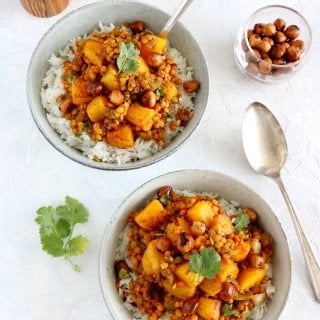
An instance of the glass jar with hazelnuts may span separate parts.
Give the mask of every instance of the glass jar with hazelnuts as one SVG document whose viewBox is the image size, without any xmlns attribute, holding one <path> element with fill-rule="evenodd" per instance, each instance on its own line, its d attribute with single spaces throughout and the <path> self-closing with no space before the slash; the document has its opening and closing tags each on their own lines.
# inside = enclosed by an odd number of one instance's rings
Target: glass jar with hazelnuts
<svg viewBox="0 0 320 320">
<path fill-rule="evenodd" d="M 240 29 L 236 39 L 234 50 L 235 58 L 239 69 L 254 80 L 267 83 L 275 83 L 283 81 L 300 69 L 305 61 L 311 45 L 312 36 L 309 25 L 303 16 L 299 13 L 291 8 L 279 5 L 275 5 L 262 8 L 253 13 Z"/>
</svg>

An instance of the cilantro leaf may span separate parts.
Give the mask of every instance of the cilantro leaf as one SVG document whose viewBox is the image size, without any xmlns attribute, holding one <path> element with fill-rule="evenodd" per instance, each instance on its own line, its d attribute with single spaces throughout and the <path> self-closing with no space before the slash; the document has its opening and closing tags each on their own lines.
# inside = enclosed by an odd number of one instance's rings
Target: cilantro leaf
<svg viewBox="0 0 320 320">
<path fill-rule="evenodd" d="M 58 234 L 61 238 L 66 238 L 71 232 L 71 228 L 69 222 L 65 219 L 59 219 L 59 220 L 56 225 L 56 230 Z"/>
<path fill-rule="evenodd" d="M 50 206 L 46 207 L 42 207 L 37 210 L 37 216 L 35 221 L 40 227 L 40 238 L 43 250 L 54 257 L 63 257 L 68 261 L 69 261 L 75 271 L 80 271 L 80 269 L 70 258 L 70 256 L 75 256 L 84 253 L 88 245 L 88 239 L 80 235 L 72 238 L 74 227 L 77 223 L 84 223 L 88 221 L 88 210 L 77 200 L 66 195 L 65 201 L 65 205 L 60 206 L 56 209 Z"/>
<path fill-rule="evenodd" d="M 159 200 L 163 205 L 167 205 L 170 200 L 170 195 L 168 194 L 164 194 L 166 195 L 161 196 Z"/>
<path fill-rule="evenodd" d="M 229 304 L 224 304 L 222 308 L 223 317 L 224 316 L 234 315 L 238 313 L 237 311 L 232 309 L 232 306 L 227 305 Z"/>
<path fill-rule="evenodd" d="M 42 249 L 46 252 L 54 257 L 59 257 L 63 256 L 65 252 L 63 247 L 64 245 L 63 240 L 57 234 L 53 233 L 52 233 L 48 235 L 44 235 L 41 239 Z"/>
<path fill-rule="evenodd" d="M 70 256 L 74 256 L 83 254 L 87 247 L 89 242 L 88 239 L 80 235 L 69 240 L 66 247 L 66 255 Z"/>
<path fill-rule="evenodd" d="M 67 195 L 65 199 L 66 205 L 57 207 L 57 213 L 61 218 L 66 219 L 69 223 L 71 227 L 78 223 L 84 223 L 88 221 L 88 212 L 86 208 L 80 203 L 75 199 L 68 196 Z"/>
<path fill-rule="evenodd" d="M 164 90 L 160 87 L 158 87 L 155 91 L 155 93 L 159 100 L 164 94 L 163 91 Z"/>
<path fill-rule="evenodd" d="M 250 223 L 250 219 L 248 214 L 242 213 L 238 215 L 234 221 L 234 227 L 236 231 L 240 231 L 246 228 L 247 228 Z"/>
<path fill-rule="evenodd" d="M 43 206 L 37 210 L 37 216 L 35 220 L 35 222 L 39 224 L 40 226 L 40 234 L 41 236 L 48 235 L 52 233 L 55 233 L 55 224 L 58 218 L 56 211 L 52 206 L 45 207 Z"/>
<path fill-rule="evenodd" d="M 192 254 L 190 260 L 189 267 L 192 272 L 199 274 L 199 276 L 202 276 L 206 278 L 213 279 L 214 279 L 219 272 L 220 272 L 221 266 L 221 259 L 218 253 L 212 248 L 204 248 L 197 254 Z"/>
<path fill-rule="evenodd" d="M 121 72 L 130 73 L 134 72 L 138 69 L 139 65 L 137 58 L 138 57 L 140 52 L 137 50 L 132 42 L 126 44 L 126 43 L 122 42 L 120 46 L 120 51 L 119 55 L 117 59 L 117 66 L 119 70 L 119 74 Z"/>
</svg>

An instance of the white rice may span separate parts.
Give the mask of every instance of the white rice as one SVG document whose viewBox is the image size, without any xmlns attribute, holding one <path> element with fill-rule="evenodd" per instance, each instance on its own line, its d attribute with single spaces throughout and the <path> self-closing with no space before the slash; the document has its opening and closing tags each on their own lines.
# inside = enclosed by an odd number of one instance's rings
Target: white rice
<svg viewBox="0 0 320 320">
<path fill-rule="evenodd" d="M 125 301 L 124 305 L 132 315 L 134 320 L 147 320 L 148 316 L 143 314 L 135 307 L 131 304 L 132 300 L 131 301 L 129 286 L 130 282 L 136 278 L 135 273 L 130 273 L 129 278 L 121 280 L 120 281 L 119 295 L 123 298 L 123 292 L 127 292 L 128 296 Z M 127 255 L 127 248 L 129 240 L 127 235 L 130 229 L 130 226 L 127 226 L 120 235 L 118 242 L 119 244 L 116 251 L 115 258 L 116 261 L 121 260 L 125 260 L 130 268 L 132 268 L 131 262 Z M 226 214 L 231 215 L 237 215 L 242 213 L 242 209 L 239 203 L 233 201 L 229 201 L 215 194 L 207 192 L 201 192 L 201 194 L 211 198 L 217 199 L 219 203 L 224 209 Z M 249 313 L 246 319 L 249 320 L 261 320 L 267 311 L 267 300 L 260 305 L 255 306 Z M 266 284 L 266 293 L 268 298 L 272 299 L 275 293 L 275 287 L 272 285 L 271 280 Z M 188 190 L 184 190 L 174 189 L 175 193 L 183 195 L 187 197 L 191 197 L 200 194 Z M 269 263 L 267 273 L 270 279 L 272 279 L 272 265 L 273 264 Z M 170 316 L 169 314 L 165 314 L 158 320 L 169 320 Z"/>
<path fill-rule="evenodd" d="M 162 148 L 152 140 L 148 141 L 138 138 L 133 148 L 122 149 L 111 146 L 103 141 L 92 141 L 86 131 L 76 136 L 72 131 L 70 125 L 70 121 L 62 117 L 57 100 L 58 97 L 66 93 L 61 80 L 61 76 L 63 72 L 63 64 L 65 60 L 72 61 L 74 57 L 74 53 L 77 39 L 72 40 L 60 51 L 58 56 L 52 55 L 49 60 L 49 68 L 45 76 L 42 80 L 41 97 L 42 104 L 47 113 L 47 117 L 50 124 L 67 144 L 82 151 L 84 155 L 91 159 L 98 158 L 104 162 L 121 164 L 142 159 L 154 154 Z M 169 47 L 167 53 L 174 61 L 177 65 L 176 73 L 183 82 L 188 81 L 193 79 L 193 68 L 188 66 L 186 60 L 179 51 L 173 48 Z M 186 94 L 180 86 L 178 89 L 181 95 L 179 99 L 179 103 L 175 106 L 175 110 L 182 107 L 190 110 L 194 110 L 194 106 L 193 99 L 196 94 Z M 174 132 L 169 129 L 169 125 L 167 123 L 166 132 L 166 139 L 168 143 L 178 134 L 184 129 L 180 127 Z M 100 33 L 106 33 L 111 32 L 114 28 L 114 24 L 104 25 L 100 22 L 99 27 L 96 31 Z M 88 37 L 84 34 L 83 38 Z"/>
</svg>

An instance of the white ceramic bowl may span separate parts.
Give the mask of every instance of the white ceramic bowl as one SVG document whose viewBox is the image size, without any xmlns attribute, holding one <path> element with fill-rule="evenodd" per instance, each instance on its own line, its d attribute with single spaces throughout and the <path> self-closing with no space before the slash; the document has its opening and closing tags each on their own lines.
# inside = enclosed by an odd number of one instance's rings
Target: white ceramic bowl
<svg viewBox="0 0 320 320">
<path fill-rule="evenodd" d="M 118 238 L 125 226 L 128 216 L 133 212 L 143 208 L 146 201 L 152 197 L 161 186 L 169 185 L 175 188 L 183 189 L 187 189 L 198 192 L 212 192 L 220 195 L 229 200 L 233 200 L 239 203 L 243 206 L 251 207 L 257 211 L 259 215 L 259 223 L 262 228 L 272 235 L 274 242 L 273 273 L 273 284 L 276 288 L 276 292 L 274 298 L 268 304 L 268 310 L 263 319 L 264 320 L 274 320 L 278 318 L 286 302 L 291 281 L 291 261 L 289 249 L 285 234 L 276 216 L 264 200 L 253 191 L 238 181 L 228 176 L 216 172 L 201 170 L 186 170 L 169 173 L 155 178 L 136 189 L 133 193 L 130 194 L 117 210 L 105 229 L 100 249 L 99 266 L 100 281 L 103 295 L 108 308 L 114 319 L 121 320 L 128 320 L 132 318 L 124 306 L 115 288 L 114 260 L 116 248 L 118 244 Z"/>
<path fill-rule="evenodd" d="M 39 42 L 32 56 L 28 71 L 27 82 L 27 89 L 29 104 L 34 120 L 42 134 L 56 149 L 69 158 L 77 162 L 94 168 L 110 170 L 121 170 L 139 168 L 156 162 L 173 153 L 182 143 L 186 141 L 198 125 L 206 107 L 208 97 L 209 79 L 206 63 L 199 47 L 190 32 L 178 22 L 170 32 L 168 37 L 171 45 L 177 49 L 186 57 L 188 65 L 194 67 L 194 77 L 202 83 L 195 99 L 195 110 L 194 115 L 185 128 L 170 144 L 154 155 L 138 161 L 120 165 L 93 161 L 86 157 L 78 150 L 67 145 L 50 125 L 47 119 L 46 113 L 41 104 L 40 97 L 41 80 L 44 76 L 49 66 L 47 62 L 52 53 L 58 54 L 59 49 L 63 48 L 70 40 L 83 35 L 97 28 L 99 21 L 105 24 L 112 23 L 119 24 L 125 21 L 143 20 L 149 29 L 155 32 L 159 32 L 169 18 L 168 14 L 148 5 L 125 0 L 117 1 L 102 1 L 82 7 L 66 15 L 51 27 Z"/>
</svg>

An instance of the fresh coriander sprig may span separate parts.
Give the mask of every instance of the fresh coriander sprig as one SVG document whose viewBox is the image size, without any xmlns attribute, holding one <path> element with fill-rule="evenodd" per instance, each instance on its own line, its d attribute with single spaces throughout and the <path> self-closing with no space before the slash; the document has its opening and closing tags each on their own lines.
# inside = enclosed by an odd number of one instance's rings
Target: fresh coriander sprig
<svg viewBox="0 0 320 320">
<path fill-rule="evenodd" d="M 222 308 L 222 310 L 223 316 L 227 316 L 234 315 L 238 313 L 237 311 L 232 309 L 232 306 L 227 305 L 229 304 L 224 304 Z"/>
<path fill-rule="evenodd" d="M 234 227 L 236 231 L 240 231 L 246 228 L 247 228 L 250 223 L 250 219 L 248 214 L 242 213 L 238 215 L 234 221 Z"/>
<path fill-rule="evenodd" d="M 219 254 L 212 248 L 203 248 L 199 253 L 195 253 L 191 255 L 190 261 L 189 263 L 189 267 L 192 272 L 197 273 L 199 277 L 203 277 L 211 279 L 214 279 L 219 272 L 220 272 L 221 266 L 221 259 Z"/>
<path fill-rule="evenodd" d="M 139 65 L 139 61 L 138 63 L 137 58 L 139 55 L 139 51 L 135 49 L 135 47 L 133 43 L 126 43 L 122 42 L 120 46 L 120 51 L 119 55 L 117 59 L 117 65 L 119 70 L 119 74 L 121 72 L 130 73 L 134 72 L 138 69 Z"/>
<path fill-rule="evenodd" d="M 70 257 L 83 254 L 87 247 L 89 242 L 87 238 L 80 235 L 73 237 L 73 231 L 76 224 L 80 223 L 84 223 L 88 221 L 88 210 L 78 201 L 66 195 L 65 201 L 65 205 L 55 208 L 51 206 L 46 207 L 42 207 L 37 210 L 37 216 L 35 220 L 40 226 L 40 238 L 43 250 L 54 257 L 64 257 L 72 266 L 74 270 L 79 272 L 80 268 L 72 261 Z"/>
</svg>

